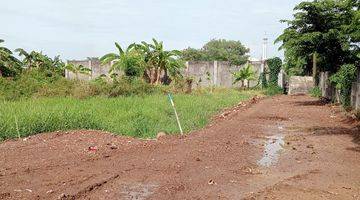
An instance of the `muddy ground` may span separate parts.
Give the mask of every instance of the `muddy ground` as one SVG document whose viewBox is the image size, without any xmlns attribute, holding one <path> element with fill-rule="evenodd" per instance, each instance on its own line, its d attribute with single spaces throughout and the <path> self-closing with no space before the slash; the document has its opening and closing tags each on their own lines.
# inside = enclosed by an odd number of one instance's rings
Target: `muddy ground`
<svg viewBox="0 0 360 200">
<path fill-rule="evenodd" d="M 241 104 L 232 112 L 228 112 L 216 118 L 212 124 L 202 130 L 194 132 L 187 136 L 169 136 L 155 140 L 142 141 L 136 139 L 121 137 L 97 131 L 79 131 L 42 134 L 19 140 L 6 141 L 0 144 L 0 199 L 160 199 L 344 199 L 360 199 L 360 133 L 359 124 L 345 118 L 339 108 L 324 104 L 306 96 L 278 96 L 261 100 L 249 106 Z"/>
</svg>

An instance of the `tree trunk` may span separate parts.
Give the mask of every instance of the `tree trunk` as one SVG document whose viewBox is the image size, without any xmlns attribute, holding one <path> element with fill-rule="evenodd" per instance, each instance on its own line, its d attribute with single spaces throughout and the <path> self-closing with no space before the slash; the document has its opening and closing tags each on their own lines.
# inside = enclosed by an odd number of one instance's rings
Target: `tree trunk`
<svg viewBox="0 0 360 200">
<path fill-rule="evenodd" d="M 155 68 L 151 68 L 150 71 L 150 84 L 154 84 L 156 80 L 156 69 Z"/>
<path fill-rule="evenodd" d="M 312 71 L 313 70 L 312 74 L 314 82 L 316 86 L 318 85 L 317 70 L 317 53 L 315 53 L 317 52 L 313 53 L 313 67 Z"/>
<path fill-rule="evenodd" d="M 244 80 L 242 80 L 241 82 L 241 86 L 243 89 L 244 85 Z"/>
<path fill-rule="evenodd" d="M 2 77 L 2 72 L 0 68 L 0 77 Z"/>
<path fill-rule="evenodd" d="M 143 78 L 149 83 L 151 83 L 151 73 L 149 69 L 146 69 L 144 73 Z"/>
<path fill-rule="evenodd" d="M 161 70 L 160 68 L 157 68 L 156 79 L 156 85 L 158 85 L 160 80 L 160 76 Z"/>
</svg>

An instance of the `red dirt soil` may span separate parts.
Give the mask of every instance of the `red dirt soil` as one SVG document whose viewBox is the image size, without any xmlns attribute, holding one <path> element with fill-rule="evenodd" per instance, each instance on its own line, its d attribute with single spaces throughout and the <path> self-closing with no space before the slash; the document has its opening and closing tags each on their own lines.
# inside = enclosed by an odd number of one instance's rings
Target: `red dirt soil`
<svg viewBox="0 0 360 200">
<path fill-rule="evenodd" d="M 78 131 L 41 134 L 24 139 L 6 141 L 0 144 L 0 199 L 159 199 L 335 199 L 360 199 L 360 131 L 358 123 L 347 120 L 337 107 L 322 104 L 314 99 L 306 96 L 278 96 L 254 102 L 249 106 L 241 105 L 234 110 L 216 118 L 212 124 L 187 136 L 168 136 L 155 140 L 141 140 L 117 136 L 97 131 Z M 284 140 L 283 149 L 278 152 L 278 160 L 273 159 L 269 166 L 260 166 L 258 161 L 264 156 L 264 147 L 268 136 L 281 135 Z M 276 144 L 276 140 L 267 144 Z"/>
</svg>

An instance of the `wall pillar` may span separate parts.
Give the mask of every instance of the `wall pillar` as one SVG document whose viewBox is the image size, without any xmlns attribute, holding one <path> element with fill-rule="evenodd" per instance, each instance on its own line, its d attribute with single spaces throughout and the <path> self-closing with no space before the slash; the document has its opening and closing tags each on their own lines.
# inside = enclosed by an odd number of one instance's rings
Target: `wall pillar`
<svg viewBox="0 0 360 200">
<path fill-rule="evenodd" d="M 216 86 L 217 86 L 218 80 L 218 61 L 214 61 L 214 66 L 213 70 L 214 68 L 213 75 L 213 85 Z"/>
<path fill-rule="evenodd" d="M 285 80 L 285 73 L 283 69 L 281 69 L 278 75 L 278 86 L 282 88 L 284 88 Z"/>
</svg>

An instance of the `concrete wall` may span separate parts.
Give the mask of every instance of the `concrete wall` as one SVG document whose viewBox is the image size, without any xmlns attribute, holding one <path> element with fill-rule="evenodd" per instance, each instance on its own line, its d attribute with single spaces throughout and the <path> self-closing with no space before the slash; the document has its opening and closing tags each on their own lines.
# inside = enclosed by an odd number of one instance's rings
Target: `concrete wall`
<svg viewBox="0 0 360 200">
<path fill-rule="evenodd" d="M 244 66 L 231 66 L 229 62 L 215 61 L 193 61 L 186 63 L 186 67 L 183 72 L 185 77 L 191 77 L 194 79 L 193 84 L 193 88 L 200 87 L 207 87 L 211 86 L 226 87 L 228 88 L 241 85 L 241 83 L 237 83 L 236 85 L 233 85 L 234 78 L 233 73 L 241 69 Z M 67 63 L 72 63 L 76 65 L 82 65 L 92 70 L 91 75 L 83 75 L 79 74 L 78 77 L 81 80 L 91 80 L 103 75 L 109 76 L 108 72 L 111 66 L 110 64 L 104 66 L 100 65 L 100 61 L 97 59 L 89 59 L 84 61 L 71 60 Z M 259 75 L 259 71 L 261 62 L 251 62 L 257 75 L 255 76 L 258 77 Z M 77 75 L 71 72 L 66 70 L 65 74 L 68 79 L 76 79 Z M 257 84 L 258 80 L 250 81 L 250 88 Z"/>
<path fill-rule="evenodd" d="M 285 71 L 282 69 L 281 69 L 278 75 L 278 86 L 282 88 L 283 88 L 285 87 L 286 77 Z"/>
<path fill-rule="evenodd" d="M 336 93 L 336 89 L 334 85 L 330 83 L 330 79 L 329 81 L 330 76 L 329 72 L 322 72 L 318 75 L 320 75 L 319 82 L 319 87 L 322 92 L 322 97 L 332 100 L 337 102 Z"/>
<path fill-rule="evenodd" d="M 319 88 L 320 88 L 322 92 L 322 96 L 335 102 L 339 103 L 340 101 L 340 92 L 336 89 L 334 85 L 330 83 L 329 78 L 330 76 L 329 72 L 322 72 L 320 73 L 320 77 Z M 360 109 L 360 70 L 358 74 L 357 82 L 352 83 L 351 100 L 351 106 L 355 109 Z"/>
<path fill-rule="evenodd" d="M 243 66 L 231 66 L 229 62 L 214 61 L 192 61 L 186 63 L 186 68 L 183 74 L 187 77 L 191 77 L 194 79 L 193 83 L 193 87 L 207 87 L 211 86 L 226 87 L 228 88 L 241 85 L 241 83 L 236 83 L 238 84 L 233 85 L 234 80 L 233 73 L 239 71 Z M 259 71 L 260 65 L 256 63 L 252 63 L 257 77 L 259 76 Z M 258 81 L 254 80 L 249 82 L 251 88 L 256 85 Z"/>
<path fill-rule="evenodd" d="M 314 81 L 312 77 L 310 76 L 291 76 L 289 80 L 289 89 L 288 93 L 289 95 L 300 94 L 305 94 L 309 92 L 314 86 Z"/>
<path fill-rule="evenodd" d="M 91 69 L 91 71 L 90 75 L 79 74 L 77 75 L 67 70 L 65 70 L 65 77 L 69 79 L 75 79 L 78 77 L 79 80 L 90 80 L 95 79 L 100 76 L 103 75 L 107 75 L 108 77 L 108 73 L 111 67 L 111 64 L 101 65 L 99 59 L 93 58 L 92 59 L 84 60 L 70 60 L 66 62 L 71 63 L 72 63 L 75 65 L 81 65 L 89 69 Z"/>
<path fill-rule="evenodd" d="M 351 101 L 351 105 L 354 109 L 359 110 L 360 110 L 360 70 L 358 70 L 358 73 L 357 82 L 354 82 L 352 85 Z"/>
</svg>

